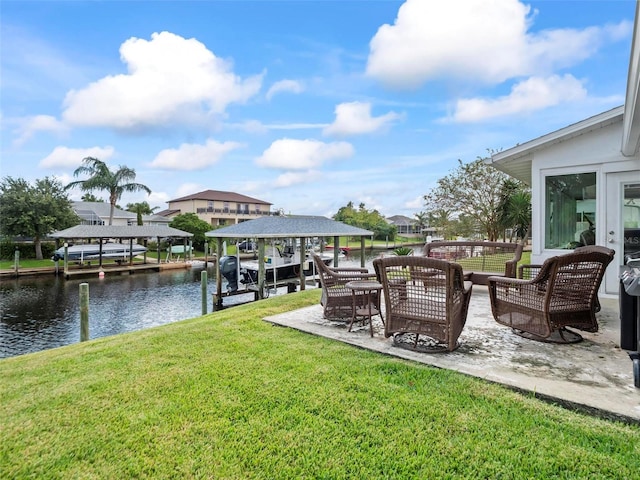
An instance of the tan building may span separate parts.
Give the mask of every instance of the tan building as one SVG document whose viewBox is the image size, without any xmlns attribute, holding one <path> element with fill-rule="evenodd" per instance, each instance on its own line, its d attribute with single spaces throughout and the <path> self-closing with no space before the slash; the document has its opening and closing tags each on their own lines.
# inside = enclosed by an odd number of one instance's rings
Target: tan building
<svg viewBox="0 0 640 480">
<path fill-rule="evenodd" d="M 168 209 L 158 214 L 171 218 L 179 214 L 194 213 L 213 227 L 236 224 L 265 216 L 271 215 L 271 203 L 233 192 L 207 190 L 197 193 L 168 201 Z"/>
</svg>

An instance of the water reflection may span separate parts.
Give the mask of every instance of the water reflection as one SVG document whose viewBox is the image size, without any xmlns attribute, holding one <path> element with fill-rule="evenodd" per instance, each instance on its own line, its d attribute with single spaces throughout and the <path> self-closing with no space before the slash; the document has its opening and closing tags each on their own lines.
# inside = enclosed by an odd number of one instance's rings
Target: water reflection
<svg viewBox="0 0 640 480">
<path fill-rule="evenodd" d="M 44 277 L 25 277 L 0 281 L 0 359 L 62 346 L 80 341 L 79 284 L 85 282 L 89 283 L 89 334 L 91 339 L 158 326 L 201 315 L 202 307 L 200 278 L 203 267 L 190 269 L 128 275 L 108 275 L 103 278 L 65 279 L 51 275 Z M 208 271 L 207 310 L 212 311 L 212 295 L 215 291 L 215 267 L 209 266 Z M 228 306 L 253 300 L 253 294 L 224 298 L 224 305 Z M 340 266 L 360 266 L 359 253 L 340 259 Z M 379 254 L 367 255 L 366 267 L 372 270 L 372 260 Z"/>
<path fill-rule="evenodd" d="M 4 358 L 61 346 L 80 341 L 79 283 L 89 282 L 90 303 L 89 307 L 90 339 L 161 325 L 201 315 L 202 307 L 200 279 L 202 268 L 192 269 L 99 278 L 65 280 L 56 276 L 38 277 L 24 277 L 0 282 L 0 358 Z M 208 311 L 212 308 L 211 294 L 215 291 L 215 269 L 211 266 L 208 270 Z M 238 297 L 234 299 L 225 299 L 225 304 L 229 305 L 244 300 Z"/>
</svg>

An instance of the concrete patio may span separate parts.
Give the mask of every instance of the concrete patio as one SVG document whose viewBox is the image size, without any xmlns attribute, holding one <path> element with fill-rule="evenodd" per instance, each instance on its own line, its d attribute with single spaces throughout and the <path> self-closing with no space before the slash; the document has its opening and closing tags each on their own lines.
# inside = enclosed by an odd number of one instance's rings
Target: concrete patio
<svg viewBox="0 0 640 480">
<path fill-rule="evenodd" d="M 394 346 L 392 338 L 384 338 L 384 328 L 379 316 L 374 317 L 374 338 L 370 337 L 369 326 L 354 325 L 352 332 L 348 332 L 348 323 L 324 320 L 320 305 L 265 318 L 267 322 L 336 340 L 381 353 L 463 373 L 501 384 L 574 409 L 611 419 L 640 423 L 640 389 L 634 387 L 632 364 L 626 351 L 619 348 L 619 310 L 617 299 L 601 298 L 602 309 L 598 316 L 601 331 L 594 333 L 580 332 L 585 340 L 576 344 L 553 344 L 529 340 L 518 336 L 509 329 L 496 323 L 492 316 L 487 288 L 475 285 L 473 291 L 466 325 L 460 337 L 461 346 L 455 352 L 432 354 L 416 352 Z"/>
</svg>

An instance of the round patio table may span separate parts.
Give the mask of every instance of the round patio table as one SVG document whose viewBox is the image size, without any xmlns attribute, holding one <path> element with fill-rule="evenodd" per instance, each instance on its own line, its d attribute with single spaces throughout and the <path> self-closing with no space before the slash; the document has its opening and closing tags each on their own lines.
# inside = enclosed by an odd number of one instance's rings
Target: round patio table
<svg viewBox="0 0 640 480">
<path fill-rule="evenodd" d="M 379 282 L 371 280 L 356 280 L 346 283 L 345 287 L 352 291 L 352 317 L 350 322 L 348 331 L 351 331 L 353 323 L 358 317 L 362 318 L 363 324 L 366 319 L 369 323 L 371 337 L 373 337 L 372 317 L 379 314 L 384 323 L 381 311 L 373 303 L 373 294 L 376 293 L 379 301 L 382 286 Z M 365 302 L 361 305 L 358 304 L 358 297 Z M 358 295 L 359 292 L 363 295 Z"/>
</svg>

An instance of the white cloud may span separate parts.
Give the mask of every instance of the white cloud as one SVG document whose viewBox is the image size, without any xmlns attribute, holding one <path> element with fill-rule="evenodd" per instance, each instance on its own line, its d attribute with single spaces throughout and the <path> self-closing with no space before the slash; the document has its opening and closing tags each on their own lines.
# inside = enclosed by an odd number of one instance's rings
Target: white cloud
<svg viewBox="0 0 640 480">
<path fill-rule="evenodd" d="M 150 164 L 150 167 L 174 170 L 183 170 L 188 171 L 204 169 L 218 162 L 225 154 L 242 146 L 242 144 L 235 142 L 225 142 L 221 143 L 213 140 L 208 140 L 204 145 L 194 144 L 183 144 L 177 149 L 167 149 L 160 152 Z"/>
<path fill-rule="evenodd" d="M 538 110 L 566 102 L 581 100 L 587 96 L 587 92 L 580 81 L 568 74 L 561 77 L 556 75 L 546 78 L 532 77 L 515 85 L 508 96 L 492 99 L 464 99 L 458 100 L 452 120 L 456 122 L 477 122 L 489 118 Z"/>
<path fill-rule="evenodd" d="M 271 130 L 295 130 L 316 129 L 323 128 L 328 126 L 328 124 L 308 123 L 292 123 L 288 124 L 269 124 L 264 126 Z"/>
<path fill-rule="evenodd" d="M 253 134 L 263 134 L 268 132 L 268 128 L 261 122 L 257 120 L 249 120 L 239 123 L 230 123 L 225 125 L 229 128 L 244 131 Z"/>
<path fill-rule="evenodd" d="M 243 80 L 232 72 L 232 66 L 229 62 L 217 57 L 196 39 L 186 39 L 169 32 L 153 33 L 150 41 L 133 37 L 124 42 L 120 49 L 121 59 L 127 66 L 129 73 L 104 77 L 82 89 L 70 91 L 65 98 L 63 117 L 69 124 L 83 126 L 99 126 L 134 130 L 180 123 L 205 122 L 210 115 L 222 114 L 230 103 L 245 102 L 260 90 L 263 75 L 253 76 Z"/>
<path fill-rule="evenodd" d="M 420 195 L 420 196 L 410 199 L 405 202 L 403 206 L 408 209 L 413 209 L 417 211 L 421 211 L 425 207 L 424 202 L 425 204 L 423 195 Z"/>
<path fill-rule="evenodd" d="M 319 129 L 329 126 L 325 123 L 299 123 L 277 124 L 265 124 L 257 120 L 247 120 L 247 121 L 236 123 L 226 123 L 225 126 L 231 129 L 244 131 L 248 133 L 257 134 L 264 134 L 271 130 L 300 130 Z"/>
<path fill-rule="evenodd" d="M 322 172 L 315 170 L 310 170 L 305 172 L 287 172 L 280 175 L 275 179 L 273 186 L 277 188 L 284 188 L 299 184 L 309 183 L 321 180 L 323 176 Z"/>
<path fill-rule="evenodd" d="M 326 162 L 338 159 L 351 157 L 354 153 L 354 148 L 349 142 L 336 142 L 326 143 L 311 139 L 302 140 L 285 138 L 275 141 L 265 150 L 261 156 L 256 159 L 256 164 L 263 167 L 269 168 L 289 170 L 305 170 L 317 168 Z"/>
<path fill-rule="evenodd" d="M 266 94 L 267 100 L 271 100 L 273 96 L 279 93 L 286 92 L 294 93 L 296 94 L 301 93 L 304 89 L 303 85 L 299 82 L 294 80 L 285 79 L 274 83 L 269 89 Z"/>
<path fill-rule="evenodd" d="M 44 168 L 55 168 L 59 167 L 66 168 L 70 167 L 75 169 L 81 165 L 82 161 L 85 157 L 92 157 L 97 158 L 106 163 L 114 154 L 114 148 L 110 146 L 104 147 L 94 147 L 82 149 L 76 148 L 70 148 L 62 146 L 57 146 L 50 154 L 40 161 L 39 167 Z"/>
<path fill-rule="evenodd" d="M 513 77 L 550 73 L 555 69 L 574 65 L 589 57 L 606 41 L 617 41 L 630 35 L 633 25 L 627 21 L 603 27 L 590 27 L 582 30 L 572 29 L 547 30 L 537 33 L 527 33 L 533 21 L 530 7 L 517 0 L 493 0 L 489 2 L 473 0 L 460 0 L 445 2 L 408 0 L 399 9 L 395 23 L 382 25 L 370 42 L 370 53 L 366 70 L 367 74 L 390 86 L 400 88 L 417 88 L 430 79 L 450 77 L 496 84 Z"/>
<path fill-rule="evenodd" d="M 209 189 L 201 184 L 197 183 L 182 183 L 176 190 L 176 195 L 170 199 L 179 198 Z"/>
<path fill-rule="evenodd" d="M 324 135 L 346 136 L 371 133 L 386 129 L 395 121 L 401 118 L 402 115 L 392 112 L 376 117 L 371 117 L 371 104 L 367 102 L 352 102 L 350 103 L 343 103 L 336 106 L 335 111 L 336 117 L 334 122 L 323 130 Z"/>
<path fill-rule="evenodd" d="M 34 136 L 34 134 L 41 131 L 44 132 L 50 132 L 59 135 L 63 135 L 69 132 L 69 127 L 54 117 L 49 115 L 37 115 L 20 120 L 20 125 L 15 132 L 17 137 L 14 141 L 14 146 L 21 146 Z"/>
<path fill-rule="evenodd" d="M 165 192 L 153 192 L 142 200 L 138 201 L 147 201 L 151 207 L 158 206 L 160 207 L 157 211 L 163 210 L 168 207 L 167 202 L 171 199 L 169 195 Z"/>
</svg>

